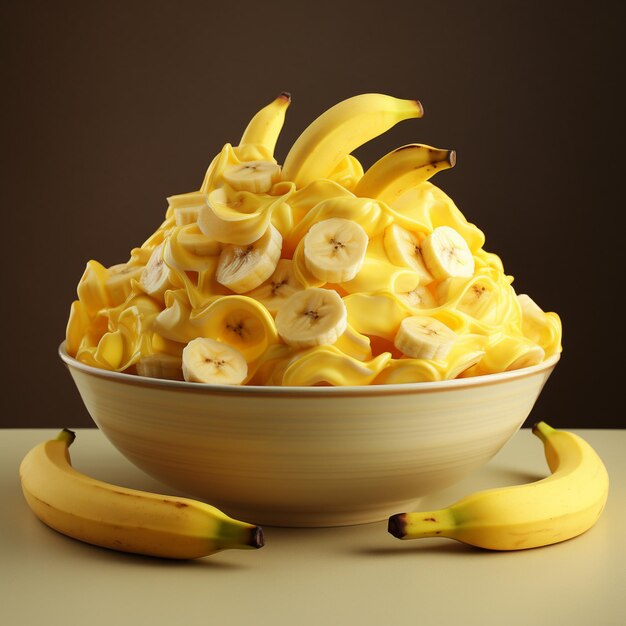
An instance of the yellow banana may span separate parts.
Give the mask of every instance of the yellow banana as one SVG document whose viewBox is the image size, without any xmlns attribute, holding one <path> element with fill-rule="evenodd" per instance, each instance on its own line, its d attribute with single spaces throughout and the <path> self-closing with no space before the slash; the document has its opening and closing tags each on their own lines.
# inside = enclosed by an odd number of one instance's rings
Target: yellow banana
<svg viewBox="0 0 626 626">
<path fill-rule="evenodd" d="M 72 467 L 68 449 L 76 436 L 71 430 L 63 429 L 56 438 L 41 443 L 26 454 L 20 466 L 20 478 L 24 495 L 29 506 L 40 520 L 57 531 L 84 542 L 116 550 L 175 559 L 199 558 L 226 549 L 260 548 L 263 544 L 263 533 L 260 527 L 233 519 L 208 504 L 186 498 L 161 495 L 111 485 L 82 474 Z"/>
<path fill-rule="evenodd" d="M 579 535 L 588 530 L 596 523 L 604 508 L 608 496 L 609 480 L 605 466 L 595 450 L 582 438 L 574 433 L 554 429 L 544 422 L 538 422 L 531 431 L 543 441 L 547 461 L 552 474 L 544 479 L 529 484 L 485 490 L 465 497 L 448 508 L 427 512 L 413 512 L 398 514 L 389 518 L 389 532 L 397 538 L 408 539 L 427 537 L 448 537 L 478 547 L 495 550 L 516 550 L 543 546 L 563 541 Z"/>
<path fill-rule="evenodd" d="M 394 150 L 380 159 L 367 170 L 354 189 L 355 196 L 374 198 L 390 204 L 397 200 L 407 191 L 426 181 L 439 171 L 453 167 L 456 162 L 456 154 L 454 150 L 443 150 L 420 144 L 410 144 Z"/>
<path fill-rule="evenodd" d="M 291 100 L 291 95 L 286 92 L 282 92 L 276 99 L 257 113 L 251 120 L 245 130 L 239 143 L 240 147 L 251 145 L 260 145 L 265 147 L 270 154 L 273 154 L 279 135 L 283 127 L 286 111 L 290 104 Z"/>
<path fill-rule="evenodd" d="M 287 155 L 284 163 L 282 175 L 283 179 L 295 182 L 298 189 L 319 178 L 328 178 L 344 158 L 361 145 L 382 134 L 402 120 L 422 117 L 423 111 L 421 102 L 413 100 L 404 100 L 381 94 L 370 93 L 358 95 L 343 101 L 330 108 L 311 123 L 298 138 Z"/>
</svg>

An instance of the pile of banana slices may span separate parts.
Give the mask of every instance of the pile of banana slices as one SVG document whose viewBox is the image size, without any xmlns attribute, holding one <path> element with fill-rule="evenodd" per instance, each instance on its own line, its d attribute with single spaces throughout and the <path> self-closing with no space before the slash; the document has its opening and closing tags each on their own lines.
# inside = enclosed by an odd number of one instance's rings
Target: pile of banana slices
<svg viewBox="0 0 626 626">
<path fill-rule="evenodd" d="M 380 94 L 359 94 L 328 109 L 299 136 L 280 167 L 273 154 L 291 98 L 285 92 L 253 116 L 237 146 L 226 144 L 210 165 L 199 190 L 170 197 L 164 221 L 142 246 L 132 250 L 128 262 L 108 267 L 89 260 L 72 304 L 66 335 L 66 350 L 80 361 L 100 368 L 159 378 L 232 385 L 361 385 L 432 381 L 504 371 L 536 364 L 561 350 L 561 324 L 557 313 L 545 313 L 527 294 L 516 294 L 499 257 L 484 250 L 484 234 L 466 219 L 445 193 L 428 181 L 436 172 L 455 166 L 456 153 L 416 143 L 403 146 L 382 157 L 366 171 L 351 152 L 401 121 L 423 116 L 421 103 Z"/>
</svg>

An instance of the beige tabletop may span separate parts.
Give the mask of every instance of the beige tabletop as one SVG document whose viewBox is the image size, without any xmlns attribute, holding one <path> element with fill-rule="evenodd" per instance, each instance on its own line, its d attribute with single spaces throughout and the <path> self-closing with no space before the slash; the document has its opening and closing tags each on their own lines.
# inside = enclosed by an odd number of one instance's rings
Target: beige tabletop
<svg viewBox="0 0 626 626">
<path fill-rule="evenodd" d="M 318 529 L 264 528 L 266 545 L 258 551 L 229 550 L 197 561 L 177 562 L 124 554 L 98 548 L 64 537 L 41 524 L 27 507 L 20 490 L 17 470 L 22 457 L 33 445 L 57 434 L 56 430 L 11 430 L 0 430 L 0 623 L 14 626 L 43 624 L 82 625 L 209 625 L 232 626 L 419 625 L 435 621 L 441 625 L 586 625 L 608 626 L 626 623 L 626 524 L 626 431 L 576 430 L 597 449 L 609 472 L 611 483 L 608 505 L 596 526 L 574 540 L 543 548 L 505 553 L 479 550 L 448 539 L 397 540 L 386 532 L 386 522 L 350 527 Z M 423 501 L 423 510 L 444 506 L 477 489 L 535 480 L 548 474 L 541 445 L 528 429 L 521 430 L 487 466 L 458 485 Z M 72 450 L 72 464 L 79 470 L 103 480 L 130 487 L 172 493 L 131 465 L 97 430 L 79 429 Z"/>
</svg>

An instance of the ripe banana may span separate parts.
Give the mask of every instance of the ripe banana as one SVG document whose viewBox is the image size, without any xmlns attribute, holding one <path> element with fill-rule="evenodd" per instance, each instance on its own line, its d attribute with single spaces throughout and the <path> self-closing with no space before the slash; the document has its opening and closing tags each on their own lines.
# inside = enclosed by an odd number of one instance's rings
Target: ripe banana
<svg viewBox="0 0 626 626">
<path fill-rule="evenodd" d="M 277 313 L 275 319 L 277 332 L 286 344 L 299 348 L 334 344 L 347 328 L 347 312 L 345 304 L 337 292 L 333 290 L 320 288 L 309 288 L 298 292 L 290 296 Z"/>
<path fill-rule="evenodd" d="M 273 154 L 278 138 L 283 126 L 286 112 L 291 102 L 291 95 L 287 92 L 282 92 L 275 100 L 258 112 L 250 121 L 243 134 L 238 146 L 259 145 L 264 146 L 270 154 Z"/>
<path fill-rule="evenodd" d="M 293 145 L 284 161 L 282 176 L 283 180 L 293 181 L 300 188 L 318 179 L 329 177 L 343 159 L 361 145 L 382 134 L 401 121 L 423 116 L 422 104 L 414 100 L 404 100 L 381 94 L 370 93 L 358 95 L 338 103 L 323 113 L 306 128 Z"/>
<path fill-rule="evenodd" d="M 427 537 L 448 537 L 478 547 L 494 550 L 516 550 L 543 546 L 563 541 L 582 534 L 594 525 L 603 511 L 608 496 L 609 478 L 604 464 L 593 448 L 582 438 L 574 433 L 554 429 L 544 422 L 538 422 L 531 431 L 542 440 L 551 475 L 534 483 L 486 490 L 465 497 L 448 508 L 429 512 L 413 512 L 397 514 L 389 518 L 388 531 L 397 538 L 408 539 Z"/>
<path fill-rule="evenodd" d="M 281 255 L 282 237 L 280 233 L 271 223 L 264 234 L 257 240 L 245 246 L 229 245 L 224 248 L 220 255 L 217 268 L 216 278 L 219 283 L 239 294 L 249 291 L 259 286 L 273 274 Z"/>
<path fill-rule="evenodd" d="M 450 351 L 457 337 L 455 332 L 437 319 L 425 316 L 412 316 L 406 318 L 401 322 L 394 341 L 395 347 L 407 356 L 414 358 L 443 360 Z"/>
<path fill-rule="evenodd" d="M 377 161 L 366 171 L 354 190 L 355 195 L 363 197 L 375 198 L 391 205 L 407 191 L 426 181 L 439 171 L 453 167 L 456 162 L 456 151 L 439 149 L 420 144 L 409 144 L 394 150 Z"/>
<path fill-rule="evenodd" d="M 186 498 L 155 494 L 108 484 L 83 474 L 72 467 L 68 448 L 75 439 L 75 434 L 65 428 L 56 438 L 41 443 L 28 452 L 21 463 L 19 471 L 23 493 L 30 508 L 41 521 L 61 533 L 88 543 L 115 550 L 176 559 L 198 558 L 226 549 L 260 548 L 263 544 L 263 533 L 260 527 L 233 519 L 208 504 Z"/>
<path fill-rule="evenodd" d="M 435 279 L 442 280 L 449 277 L 472 277 L 475 268 L 474 260 L 470 249 L 464 238 L 455 230 L 448 226 L 441 226 L 434 229 L 432 233 L 423 240 L 421 246 L 422 255 L 428 269 Z"/>
<path fill-rule="evenodd" d="M 339 283 L 351 280 L 357 275 L 363 263 L 368 243 L 368 237 L 365 231 L 357 222 L 342 218 L 330 218 L 317 223 L 310 228 L 304 239 L 304 257 L 307 268 L 315 277 L 326 283 Z"/>
<path fill-rule="evenodd" d="M 247 362 L 243 355 L 233 347 L 214 339 L 199 337 L 189 342 L 182 352 L 182 370 L 184 378 L 187 382 L 197 382 L 209 384 L 222 384 L 237 385 L 242 383 L 247 375 Z"/>
</svg>

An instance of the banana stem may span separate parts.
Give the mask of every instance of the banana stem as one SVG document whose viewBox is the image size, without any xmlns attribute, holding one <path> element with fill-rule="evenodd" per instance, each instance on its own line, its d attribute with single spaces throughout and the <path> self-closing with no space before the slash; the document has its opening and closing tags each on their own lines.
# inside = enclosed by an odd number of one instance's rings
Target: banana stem
<svg viewBox="0 0 626 626">
<path fill-rule="evenodd" d="M 439 510 L 426 512 L 414 512 L 397 514 L 390 517 L 388 523 L 388 532 L 397 538 L 402 539 L 410 539 L 441 536 L 448 537 L 452 536 L 456 523 L 454 516 L 450 509 L 443 509 Z"/>
<path fill-rule="evenodd" d="M 75 432 L 65 428 L 57 435 L 56 439 L 65 443 L 68 448 L 72 444 L 76 437 Z"/>
<path fill-rule="evenodd" d="M 220 539 L 219 541 L 221 549 L 240 549 L 253 548 L 257 549 L 263 547 L 264 543 L 264 536 L 262 527 L 231 519 L 223 522 L 219 534 Z"/>
</svg>

